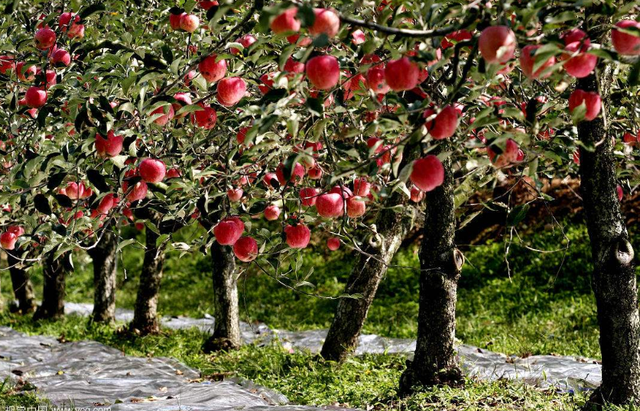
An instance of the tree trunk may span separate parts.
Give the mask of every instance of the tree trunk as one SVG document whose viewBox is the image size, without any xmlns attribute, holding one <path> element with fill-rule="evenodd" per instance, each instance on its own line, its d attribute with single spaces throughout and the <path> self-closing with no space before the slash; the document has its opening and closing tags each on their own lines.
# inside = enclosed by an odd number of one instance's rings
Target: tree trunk
<svg viewBox="0 0 640 411">
<path fill-rule="evenodd" d="M 156 243 L 159 235 L 147 227 L 146 230 L 146 247 L 143 264 L 134 312 L 134 319 L 130 325 L 130 329 L 140 335 L 154 334 L 160 332 L 159 322 L 157 316 L 157 312 L 158 294 L 163 273 L 163 266 L 165 257 L 163 246 L 157 246 Z"/>
<path fill-rule="evenodd" d="M 426 195 L 425 223 L 423 229 L 423 240 L 420 253 L 421 270 L 417 344 L 414 358 L 400 378 L 400 393 L 410 393 L 415 385 L 461 384 L 463 380 L 454 347 L 455 333 L 455 317 L 457 286 L 464 260 L 462 253 L 455 247 L 455 232 L 456 226 L 454 196 L 454 177 L 450 158 L 443 161 L 445 176 L 443 184 Z"/>
<path fill-rule="evenodd" d="M 67 254 L 55 259 L 53 251 L 47 258 L 43 267 L 43 275 L 44 279 L 43 286 L 43 296 L 41 305 L 37 309 L 34 314 L 34 320 L 47 319 L 58 319 L 64 316 L 64 302 L 66 282 L 65 281 L 65 274 L 67 267 L 65 267 L 64 259 L 71 257 Z"/>
<path fill-rule="evenodd" d="M 237 280 L 235 273 L 235 259 L 231 247 L 221 245 L 214 241 L 211 251 L 211 255 L 213 264 L 212 271 L 212 275 L 214 302 L 214 314 L 215 322 L 213 335 L 208 339 L 204 346 L 204 352 L 210 352 L 222 350 L 238 349 L 242 343 L 240 331 Z"/>
<path fill-rule="evenodd" d="M 16 312 L 22 314 L 26 314 L 34 312 L 36 308 L 33 286 L 30 279 L 29 273 L 20 266 L 19 260 L 10 253 L 7 253 L 8 257 L 8 262 L 10 269 L 10 273 L 14 295 L 18 303 Z"/>
<path fill-rule="evenodd" d="M 102 228 L 105 230 L 102 237 L 95 248 L 91 249 L 89 253 L 93 260 L 94 282 L 94 306 L 92 316 L 93 322 L 110 323 L 115 321 L 115 310 L 117 263 L 117 256 L 116 251 L 118 243 L 118 238 L 111 226 Z"/>
<path fill-rule="evenodd" d="M 578 81 L 577 88 L 587 91 L 599 91 L 603 102 L 600 116 L 592 121 L 583 121 L 578 124 L 579 138 L 586 148 L 581 148 L 580 158 L 581 189 L 585 209 L 594 265 L 592 276 L 592 287 L 596 298 L 598 322 L 600 329 L 600 344 L 602 359 L 602 383 L 589 400 L 593 404 L 612 403 L 617 405 L 637 402 L 640 397 L 640 355 L 639 351 L 640 331 L 634 253 L 620 208 L 617 196 L 616 164 L 613 154 L 612 136 L 607 133 L 608 127 L 606 118 L 613 68 L 600 64 L 597 76 L 593 74 Z M 600 43 L 605 34 L 588 32 L 591 38 Z M 599 19 L 593 27 L 608 27 L 609 19 Z"/>
<path fill-rule="evenodd" d="M 362 328 L 380 283 L 386 273 L 387 269 L 407 232 L 410 228 L 414 219 L 413 213 L 399 212 L 384 207 L 377 215 L 375 224 L 379 235 L 377 244 L 367 243 L 359 253 L 345 288 L 345 294 L 361 294 L 362 298 L 343 298 L 339 300 L 335 315 L 321 351 L 321 355 L 328 360 L 343 362 L 351 352 L 355 351 Z M 406 204 L 403 194 L 396 192 L 386 203 L 386 207 Z"/>
</svg>

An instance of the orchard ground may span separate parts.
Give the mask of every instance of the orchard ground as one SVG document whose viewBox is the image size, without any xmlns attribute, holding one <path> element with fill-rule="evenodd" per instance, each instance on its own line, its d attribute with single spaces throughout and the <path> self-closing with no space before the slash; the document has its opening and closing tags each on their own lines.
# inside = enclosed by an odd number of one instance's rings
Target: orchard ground
<svg viewBox="0 0 640 411">
<path fill-rule="evenodd" d="M 513 381 L 468 381 L 466 388 L 434 388 L 402 401 L 396 395 L 398 378 L 405 367 L 405 357 L 392 355 L 369 355 L 353 358 L 342 366 L 324 361 L 309 353 L 290 353 L 278 346 L 245 346 L 240 351 L 210 355 L 202 354 L 201 347 L 207 336 L 196 330 L 179 331 L 164 329 L 162 335 L 131 339 L 116 334 L 111 326 L 87 326 L 87 319 L 71 316 L 60 322 L 33 323 L 30 319 L 15 316 L 4 312 L 0 323 L 28 333 L 52 335 L 69 341 L 91 339 L 119 348 L 131 355 L 150 356 L 170 356 L 200 370 L 208 379 L 241 376 L 284 393 L 293 403 L 313 405 L 341 404 L 360 408 L 417 410 L 444 407 L 448 409 L 573 409 L 586 401 L 585 393 L 563 394 L 541 390 Z M 522 356 L 540 354 L 577 355 L 599 359 L 599 350 L 595 303 L 590 286 L 590 252 L 586 230 L 579 216 L 559 222 L 564 226 L 566 240 L 558 228 L 520 225 L 521 239 L 514 238 L 508 257 L 510 273 L 505 262 L 505 241 L 493 240 L 469 249 L 459 292 L 457 337 L 460 341 L 495 351 Z M 331 299 L 308 298 L 253 270 L 248 270 L 241 278 L 239 289 L 242 321 L 263 321 L 273 328 L 293 330 L 328 328 L 337 302 Z M 161 290 L 159 308 L 162 315 L 183 315 L 198 318 L 212 311 L 210 292 L 210 261 L 207 257 L 181 258 L 175 251 L 168 258 Z M 372 306 L 364 331 L 391 337 L 416 338 L 418 293 L 414 270 L 395 267 L 389 271 Z M 304 269 L 313 266 L 315 270 L 309 279 L 316 287 L 302 287 L 304 291 L 326 296 L 339 296 L 349 272 L 348 251 L 344 246 L 339 250 L 305 254 Z M 118 307 L 133 308 L 143 252 L 130 247 L 120 262 Z M 92 260 L 81 254 L 76 254 L 76 271 L 68 277 L 68 302 L 92 302 Z M 418 268 L 416 244 L 401 249 L 393 265 Z M 566 252 L 540 253 L 527 249 L 554 250 L 561 248 L 568 238 L 570 245 Z M 0 402 L 17 401 L 12 391 L 5 390 Z M 36 272 L 33 278 L 36 290 L 40 290 L 41 275 Z M 140 233 L 132 229 L 124 234 L 142 240 Z M 8 286 L 2 289 L 5 301 L 12 297 Z M 314 240 L 316 250 L 326 249 L 322 241 Z M 20 401 L 35 402 L 36 398 L 29 394 Z M 631 232 L 636 243 L 640 238 L 640 233 L 636 230 Z"/>
</svg>

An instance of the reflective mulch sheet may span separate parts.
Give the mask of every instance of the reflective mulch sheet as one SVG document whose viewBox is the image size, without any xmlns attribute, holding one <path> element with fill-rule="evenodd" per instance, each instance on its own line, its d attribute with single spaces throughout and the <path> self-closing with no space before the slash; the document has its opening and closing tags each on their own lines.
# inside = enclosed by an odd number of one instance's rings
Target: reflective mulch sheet
<svg viewBox="0 0 640 411">
<path fill-rule="evenodd" d="M 144 358 L 127 356 L 118 350 L 93 341 L 61 343 L 51 337 L 27 336 L 6 327 L 0 327 L 0 372 L 2 378 L 23 379 L 36 386 L 43 397 L 60 406 L 93 407 L 103 406 L 112 410 L 215 410 L 278 411 L 319 410 L 320 408 L 287 405 L 287 399 L 281 394 L 242 380 L 228 380 L 217 382 L 199 380 L 199 372 L 173 359 L 165 358 Z M 484 379 L 511 378 L 544 387 L 554 386 L 563 391 L 594 389 L 600 384 L 602 367 L 595 361 L 570 357 L 550 356 L 512 357 L 466 345 L 459 345 L 458 351 L 463 367 L 468 374 Z M 270 344 L 275 338 L 286 348 L 319 352 L 327 330 L 295 332 L 272 330 L 263 324 L 253 325 L 242 323 L 243 338 L 247 343 Z M 374 335 L 362 335 L 356 354 L 373 353 L 396 353 L 411 356 L 416 347 L 413 340 L 386 338 Z M 163 326 L 176 329 L 196 327 L 205 332 L 213 330 L 213 318 L 164 317 Z M 90 315 L 92 305 L 67 303 L 66 314 Z M 117 321 L 130 321 L 133 313 L 126 310 L 117 310 Z M 342 408 L 322 408 L 337 410 Z"/>
</svg>

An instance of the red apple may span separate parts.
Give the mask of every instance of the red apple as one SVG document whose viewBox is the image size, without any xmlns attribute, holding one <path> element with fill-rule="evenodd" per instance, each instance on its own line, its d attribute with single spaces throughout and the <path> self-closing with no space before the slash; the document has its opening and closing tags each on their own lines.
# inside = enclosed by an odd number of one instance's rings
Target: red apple
<svg viewBox="0 0 640 411">
<path fill-rule="evenodd" d="M 54 31 L 48 27 L 38 29 L 34 37 L 36 43 L 36 47 L 41 50 L 51 49 L 50 48 L 55 45 L 56 39 L 56 35 Z"/>
<path fill-rule="evenodd" d="M 205 58 L 199 63 L 198 68 L 205 80 L 211 83 L 215 82 L 221 79 L 225 76 L 227 71 L 227 67 L 226 60 L 222 59 L 222 60 L 216 62 L 217 55 L 213 54 Z"/>
<path fill-rule="evenodd" d="M 113 131 L 109 131 L 106 139 L 96 133 L 96 137 L 95 144 L 96 151 L 100 157 L 113 157 L 119 155 L 123 148 L 123 136 L 116 136 Z"/>
<path fill-rule="evenodd" d="M 269 205 L 269 206 L 265 208 L 264 213 L 265 219 L 269 221 L 273 221 L 278 219 L 281 213 L 281 211 L 279 207 L 275 205 Z"/>
<path fill-rule="evenodd" d="M 9 232 L 3 232 L 0 236 L 0 244 L 4 250 L 14 250 L 16 241 L 17 241 L 18 237 L 15 233 Z"/>
<path fill-rule="evenodd" d="M 455 134 L 459 122 L 457 110 L 452 106 L 445 106 L 436 116 L 433 120 L 428 121 L 425 125 L 430 135 L 437 140 L 449 138 Z M 427 118 L 434 114 L 433 110 L 429 109 L 425 111 L 424 116 Z"/>
<path fill-rule="evenodd" d="M 74 13 L 70 12 L 64 12 L 66 13 L 62 13 L 59 17 L 59 25 L 64 29 L 70 24 L 72 19 L 74 20 L 74 23 L 78 23 L 80 20 L 80 16 Z"/>
<path fill-rule="evenodd" d="M 542 46 L 536 45 L 528 45 L 523 48 L 520 55 L 520 65 L 522 70 L 526 77 L 536 79 L 541 75 L 543 71 L 555 64 L 555 57 L 551 57 L 546 60 L 534 73 L 533 71 L 535 64 L 535 51 Z M 545 78 L 551 75 L 551 71 L 543 76 Z"/>
<path fill-rule="evenodd" d="M 70 39 L 76 38 L 81 40 L 84 36 L 85 30 L 85 26 L 81 24 L 77 24 L 73 23 L 69 29 L 67 35 Z"/>
<path fill-rule="evenodd" d="M 217 99 L 220 104 L 228 107 L 237 104 L 244 96 L 246 92 L 246 83 L 242 78 L 236 77 L 229 77 L 221 80 L 218 85 L 217 90 Z"/>
<path fill-rule="evenodd" d="M 111 209 L 117 205 L 118 199 L 112 194 L 110 193 L 103 197 L 98 206 L 96 210 L 99 214 L 103 215 L 107 215 Z"/>
<path fill-rule="evenodd" d="M 39 108 L 45 105 L 47 100 L 47 92 L 39 87 L 31 86 L 27 91 L 25 95 L 25 101 L 27 106 L 31 108 Z"/>
<path fill-rule="evenodd" d="M 179 24 L 181 29 L 189 33 L 195 32 L 198 28 L 200 24 L 200 20 L 197 15 L 189 14 L 181 15 Z"/>
<path fill-rule="evenodd" d="M 296 248 L 301 249 L 306 248 L 310 240 L 310 230 L 306 225 L 302 224 L 295 225 L 288 225 L 285 227 L 286 243 L 292 248 Z"/>
<path fill-rule="evenodd" d="M 366 205 L 365 198 L 360 196 L 352 196 L 347 199 L 347 215 L 352 218 L 360 217 L 365 214 L 366 210 Z"/>
<path fill-rule="evenodd" d="M 250 34 L 247 34 L 237 39 L 236 42 L 240 44 L 246 49 L 256 42 L 257 40 L 254 36 Z M 230 50 L 231 54 L 236 55 L 240 53 L 240 50 L 234 47 L 233 46 Z"/>
<path fill-rule="evenodd" d="M 417 188 L 418 187 L 412 186 L 410 192 L 410 198 L 413 202 L 417 203 L 423 200 L 425 196 L 424 192 Z"/>
<path fill-rule="evenodd" d="M 344 213 L 344 199 L 340 194 L 336 193 L 327 193 L 321 195 L 317 197 L 316 202 L 316 209 L 319 215 L 326 218 L 333 218 L 342 216 Z"/>
<path fill-rule="evenodd" d="M 243 195 L 243 189 L 241 188 L 237 188 L 235 189 L 228 189 L 227 191 L 227 195 L 230 201 L 233 202 L 239 202 Z"/>
<path fill-rule="evenodd" d="M 479 40 L 479 49 L 481 54 L 487 63 L 493 64 L 498 63 L 505 63 L 512 59 L 515 53 L 517 42 L 514 32 L 509 28 L 505 26 L 492 26 L 484 29 L 481 34 Z"/>
<path fill-rule="evenodd" d="M 601 98 L 597 92 L 587 92 L 578 88 L 577 90 L 573 91 L 569 99 L 569 111 L 573 112 L 575 108 L 579 107 L 584 103 L 586 106 L 586 113 L 583 120 L 591 121 L 597 117 L 601 109 Z"/>
<path fill-rule="evenodd" d="M 183 106 L 192 105 L 192 101 L 190 93 L 175 93 L 174 98 L 178 101 L 172 104 L 173 109 L 176 114 L 175 118 L 179 119 L 185 117 L 187 113 L 183 113 L 179 115 L 177 113 Z"/>
<path fill-rule="evenodd" d="M 367 197 L 370 193 L 371 185 L 366 179 L 361 177 L 362 178 L 356 178 L 354 181 L 354 192 L 353 190 L 354 195 L 363 197 Z"/>
<path fill-rule="evenodd" d="M 253 261 L 257 257 L 258 253 L 258 245 L 255 239 L 251 237 L 247 236 L 241 238 L 237 240 L 233 246 L 233 250 L 235 255 L 240 261 L 247 262 Z"/>
<path fill-rule="evenodd" d="M 352 38 L 352 42 L 354 45 L 358 45 L 362 44 L 366 42 L 366 38 L 365 34 L 362 30 L 358 29 L 351 33 Z"/>
<path fill-rule="evenodd" d="M 330 38 L 335 37 L 338 33 L 340 29 L 340 19 L 336 13 L 328 9 L 318 8 L 314 8 L 315 19 L 313 25 L 309 29 L 310 34 L 315 35 L 326 34 Z"/>
<path fill-rule="evenodd" d="M 198 5 L 205 10 L 208 10 L 215 6 L 218 6 L 219 4 L 220 3 L 216 0 L 198 0 Z"/>
<path fill-rule="evenodd" d="M 305 168 L 300 164 L 296 163 L 292 171 L 292 174 L 289 182 L 296 185 L 303 180 L 305 174 Z M 281 186 L 284 186 L 286 182 L 284 175 L 284 164 L 281 163 L 276 170 L 276 175 L 277 179 Z"/>
<path fill-rule="evenodd" d="M 299 193 L 300 198 L 303 206 L 314 206 L 316 203 L 317 198 L 318 194 L 318 190 L 314 188 L 308 187 L 304 188 L 302 188 Z"/>
<path fill-rule="evenodd" d="M 472 39 L 472 34 L 468 31 L 463 29 L 449 34 L 442 39 L 440 45 L 443 50 L 444 50 L 455 45 L 451 41 L 455 41 L 456 43 Z"/>
<path fill-rule="evenodd" d="M 289 73 L 296 74 L 300 73 L 304 73 L 305 69 L 305 64 L 301 62 L 294 60 L 293 58 L 289 57 L 283 67 L 283 71 Z"/>
<path fill-rule="evenodd" d="M 61 49 L 57 49 L 51 56 L 51 63 L 55 66 L 69 66 L 71 61 L 71 57 L 69 53 L 65 50 Z"/>
<path fill-rule="evenodd" d="M 385 66 L 380 64 L 369 68 L 366 74 L 366 86 L 377 94 L 385 94 L 389 92 L 390 88 L 387 84 L 385 78 Z"/>
<path fill-rule="evenodd" d="M 413 169 L 410 176 L 411 182 L 421 190 L 427 192 L 431 191 L 442 184 L 444 181 L 444 168 L 438 157 L 431 155 L 427 155 L 426 157 L 416 160 L 413 165 Z"/>
<path fill-rule="evenodd" d="M 563 41 L 565 46 L 575 42 L 583 43 L 582 44 L 587 47 L 591 44 L 589 39 L 584 31 L 580 29 L 572 29 L 565 32 L 560 36 Z"/>
<path fill-rule="evenodd" d="M 154 123 L 160 126 L 165 126 L 169 121 L 173 119 L 175 112 L 172 105 L 164 105 L 166 106 L 161 106 L 154 110 L 150 115 L 153 116 L 159 114 L 163 114 L 158 117 L 154 120 Z"/>
<path fill-rule="evenodd" d="M 298 10 L 296 6 L 287 10 L 279 15 L 271 22 L 270 27 L 275 34 L 290 33 L 299 32 L 301 24 L 297 17 L 296 18 Z"/>
<path fill-rule="evenodd" d="M 392 90 L 397 91 L 410 90 L 414 88 L 418 85 L 420 74 L 419 66 L 408 59 L 410 58 L 405 57 L 398 60 L 389 61 L 386 65 L 385 70 L 385 79 L 387 84 Z"/>
<path fill-rule="evenodd" d="M 624 55 L 633 56 L 640 55 L 640 36 L 632 34 L 624 33 L 618 29 L 630 29 L 628 28 L 640 29 L 640 23 L 632 20 L 622 20 L 615 25 L 611 32 L 611 38 L 613 47 L 619 54 Z"/>
<path fill-rule="evenodd" d="M 619 201 L 622 201 L 624 193 L 622 187 L 619 185 L 618 184 L 616 188 L 617 196 L 617 197 Z"/>
<path fill-rule="evenodd" d="M 317 180 L 321 179 L 323 175 L 323 171 L 320 166 L 317 163 L 315 166 L 309 169 L 307 173 L 309 178 L 313 180 Z"/>
<path fill-rule="evenodd" d="M 36 67 L 32 65 L 26 68 L 27 69 L 24 68 L 25 64 L 25 62 L 19 62 L 16 66 L 16 72 L 19 79 L 19 80 L 23 81 L 27 81 L 29 82 L 34 80 L 36 73 Z"/>
<path fill-rule="evenodd" d="M 274 80 L 274 73 L 266 73 L 261 76 L 260 79 L 263 84 L 262 85 L 258 85 L 258 87 L 262 94 L 265 94 L 269 92 L 273 87 L 274 83 L 273 78 Z"/>
<path fill-rule="evenodd" d="M 157 183 L 161 182 L 164 178 L 166 173 L 166 168 L 164 163 L 160 160 L 148 158 L 142 161 L 139 166 L 139 172 L 140 176 L 145 182 L 150 183 Z"/>
<path fill-rule="evenodd" d="M 214 108 L 210 106 L 206 106 L 202 103 L 198 103 L 204 110 L 195 111 L 193 114 L 193 118 L 198 126 L 207 130 L 211 129 L 215 126 L 217 119 L 217 114 Z"/>
<path fill-rule="evenodd" d="M 228 217 L 217 224 L 213 229 L 215 237 L 219 244 L 224 245 L 232 245 L 236 243 L 242 235 L 244 228 L 244 224 L 236 217 Z"/>
<path fill-rule="evenodd" d="M 577 78 L 583 78 L 589 75 L 594 70 L 597 63 L 597 56 L 586 52 L 587 46 L 579 44 L 581 42 L 575 42 L 565 46 L 565 52 L 561 57 L 562 60 L 566 60 L 563 66 L 566 72 L 570 75 Z"/>
<path fill-rule="evenodd" d="M 182 17 L 188 15 L 184 12 L 180 14 L 170 14 L 169 18 L 169 22 L 170 26 L 173 30 L 180 30 L 180 25 L 181 19 Z"/>
<path fill-rule="evenodd" d="M 15 62 L 13 57 L 4 55 L 0 57 L 0 73 L 3 74 L 7 74 L 7 73 L 15 68 Z"/>
<path fill-rule="evenodd" d="M 340 69 L 338 61 L 335 57 L 326 55 L 315 57 L 309 60 L 306 65 L 306 73 L 309 80 L 314 87 L 320 90 L 327 90 L 332 88 L 337 85 L 340 77 Z"/>
<path fill-rule="evenodd" d="M 339 249 L 341 244 L 340 239 L 336 237 L 332 237 L 327 240 L 327 248 L 332 251 L 335 251 Z"/>
</svg>

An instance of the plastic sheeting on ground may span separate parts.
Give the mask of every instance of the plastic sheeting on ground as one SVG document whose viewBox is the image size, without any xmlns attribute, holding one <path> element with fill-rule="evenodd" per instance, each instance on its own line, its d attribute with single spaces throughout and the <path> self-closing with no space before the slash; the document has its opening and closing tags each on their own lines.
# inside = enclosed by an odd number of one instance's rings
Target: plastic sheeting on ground
<svg viewBox="0 0 640 411">
<path fill-rule="evenodd" d="M 467 374 L 490 380 L 505 378 L 522 380 L 527 383 L 546 388 L 552 386 L 564 391 L 590 390 L 599 387 L 601 380 L 601 366 L 597 361 L 576 357 L 545 355 L 539 355 L 522 358 L 493 352 L 468 345 L 458 345 L 458 353 L 463 367 Z M 275 336 L 286 348 L 297 349 L 306 349 L 314 353 L 319 352 L 327 333 L 326 329 L 295 332 L 276 330 L 271 330 L 265 324 L 251 325 L 242 322 L 243 339 L 247 342 L 257 342 L 268 344 Z M 387 338 L 375 335 L 362 335 L 355 355 L 370 353 L 397 353 L 412 356 L 415 349 L 415 340 Z M 180 329 L 196 327 L 205 332 L 213 332 L 214 319 L 208 315 L 204 318 L 198 319 L 183 317 L 164 317 L 162 323 L 166 328 Z M 87 315 L 91 313 L 92 305 L 68 303 L 66 309 L 68 313 Z M 131 321 L 133 312 L 127 310 L 118 310 L 117 319 L 123 321 Z"/>
</svg>

